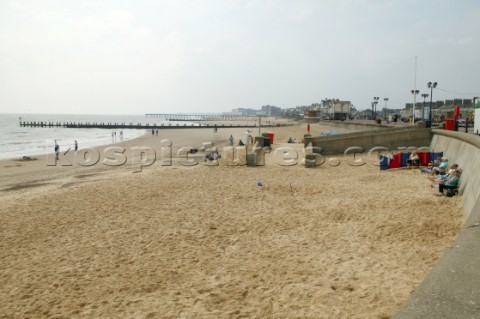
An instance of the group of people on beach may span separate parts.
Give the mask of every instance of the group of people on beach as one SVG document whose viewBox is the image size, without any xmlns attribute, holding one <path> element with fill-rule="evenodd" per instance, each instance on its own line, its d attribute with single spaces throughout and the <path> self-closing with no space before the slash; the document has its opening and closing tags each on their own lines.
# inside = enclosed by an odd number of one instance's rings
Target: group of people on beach
<svg viewBox="0 0 480 319">
<path fill-rule="evenodd" d="M 444 195 L 450 197 L 456 194 L 460 181 L 462 171 L 458 164 L 452 164 L 448 169 L 448 161 L 446 157 L 442 157 L 439 163 L 431 163 L 425 171 L 425 173 L 431 174 L 427 177 L 432 181 L 432 189 L 438 185 L 439 196 Z"/>
<path fill-rule="evenodd" d="M 55 157 L 58 161 L 59 157 L 60 151 L 60 146 L 57 142 L 57 140 L 54 140 L 54 149 Z M 116 142 L 117 134 L 117 132 L 116 131 L 112 131 L 111 134 L 112 138 L 112 142 Z M 74 146 L 74 151 L 77 151 L 78 149 L 78 143 L 75 139 L 73 144 Z M 120 129 L 119 134 L 120 141 L 123 141 L 123 131 L 121 130 Z M 152 129 L 152 134 L 153 136 L 154 132 Z M 158 129 L 156 132 L 157 136 L 158 134 Z"/>
<path fill-rule="evenodd" d="M 428 164 L 427 168 L 422 169 L 422 172 L 428 174 L 428 178 L 432 181 L 431 186 L 433 188 L 438 187 L 439 195 L 437 196 L 445 196 L 450 197 L 456 194 L 460 182 L 460 178 L 462 171 L 458 164 L 452 164 L 449 168 L 449 163 L 447 157 L 442 157 L 438 160 L 433 161 Z M 420 160 L 416 152 L 412 152 L 412 153 L 406 163 L 410 166 L 419 166 Z"/>
<path fill-rule="evenodd" d="M 59 159 L 60 147 L 58 143 L 57 144 L 57 140 L 54 140 L 54 147 L 55 157 L 57 161 Z M 78 143 L 76 139 L 74 142 L 74 151 L 77 151 L 78 149 Z"/>
<path fill-rule="evenodd" d="M 117 133 L 116 131 L 112 131 L 111 135 L 112 137 L 112 142 L 115 142 L 116 141 Z M 123 131 L 120 131 L 119 133 L 120 141 L 123 141 Z"/>
</svg>

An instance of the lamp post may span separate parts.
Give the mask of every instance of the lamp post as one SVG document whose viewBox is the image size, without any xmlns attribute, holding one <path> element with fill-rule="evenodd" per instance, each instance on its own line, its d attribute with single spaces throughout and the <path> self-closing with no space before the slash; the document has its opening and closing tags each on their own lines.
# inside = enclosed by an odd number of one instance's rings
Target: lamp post
<svg viewBox="0 0 480 319">
<path fill-rule="evenodd" d="M 376 106 L 378 103 L 379 97 L 374 97 L 373 100 L 374 98 L 374 102 L 372 102 L 372 104 L 374 107 L 374 111 L 373 118 L 376 119 Z"/>
<path fill-rule="evenodd" d="M 411 94 L 414 95 L 414 101 L 412 111 L 412 126 L 415 122 L 415 116 L 416 100 L 416 95 L 419 94 L 419 90 L 411 90 Z"/>
<path fill-rule="evenodd" d="M 436 87 L 438 83 L 436 82 L 428 82 L 427 85 L 431 90 L 430 97 L 429 113 L 429 121 L 431 126 L 431 114 L 432 106 L 433 92 L 433 88 L 437 88 Z"/>
<path fill-rule="evenodd" d="M 387 101 L 390 99 L 388 98 L 384 98 L 385 106 L 384 105 L 383 115 L 386 120 L 387 114 L 386 115 L 387 110 Z"/>
<path fill-rule="evenodd" d="M 424 93 L 420 95 L 423 97 L 424 100 L 423 103 L 422 115 L 422 119 L 425 120 L 425 102 L 426 98 L 430 95 L 428 94 Z M 430 114 L 430 109 L 429 112 Z"/>
</svg>

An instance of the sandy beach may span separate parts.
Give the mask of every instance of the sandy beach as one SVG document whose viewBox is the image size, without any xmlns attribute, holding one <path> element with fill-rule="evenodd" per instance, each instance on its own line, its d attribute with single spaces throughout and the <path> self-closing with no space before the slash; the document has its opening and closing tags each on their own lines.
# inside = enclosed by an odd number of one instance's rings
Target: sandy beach
<svg viewBox="0 0 480 319">
<path fill-rule="evenodd" d="M 460 232 L 463 224 L 461 197 L 437 197 L 426 176 L 418 170 L 379 170 L 375 157 L 364 157 L 366 164 L 359 166 L 348 165 L 352 158 L 328 157 L 324 164 L 309 170 L 299 163 L 289 166 L 278 165 L 277 147 L 289 147 L 302 156 L 303 144 L 286 144 L 288 137 L 303 139 L 306 124 L 267 129 L 275 134 L 274 150 L 265 156 L 265 167 L 234 166 L 226 155 L 213 166 L 201 161 L 195 166 L 183 166 L 175 157 L 170 167 L 158 161 L 136 173 L 133 169 L 139 155 L 132 152 L 124 166 L 93 165 L 88 168 L 75 163 L 71 166 L 47 166 L 47 156 L 31 161 L 0 161 L 0 318 L 392 318 Z M 229 135 L 244 139 L 245 129 L 228 129 L 168 130 L 116 145 L 127 149 L 126 154 L 134 147 L 150 147 L 159 151 L 162 138 L 172 141 L 174 154 L 182 147 L 199 147 L 204 142 L 226 143 Z M 334 129 L 314 124 L 312 130 L 313 136 Z M 103 154 L 106 146 L 97 148 Z"/>
</svg>

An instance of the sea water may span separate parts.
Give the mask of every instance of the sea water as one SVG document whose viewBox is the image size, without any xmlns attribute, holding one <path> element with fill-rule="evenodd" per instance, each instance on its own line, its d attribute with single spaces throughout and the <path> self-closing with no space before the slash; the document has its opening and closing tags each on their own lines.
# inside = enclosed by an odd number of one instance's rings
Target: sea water
<svg viewBox="0 0 480 319">
<path fill-rule="evenodd" d="M 33 127 L 20 127 L 20 117 L 22 122 L 53 122 L 110 123 L 143 124 L 147 123 L 151 124 L 161 125 L 162 123 L 176 125 L 176 122 L 166 122 L 161 119 L 155 118 L 147 118 L 142 115 L 84 115 L 38 114 L 0 114 L 0 159 L 8 159 L 21 158 L 26 155 L 30 157 L 54 152 L 55 140 L 60 147 L 60 151 L 65 151 L 69 148 L 74 151 L 74 141 L 76 140 L 79 148 L 83 148 L 116 143 L 122 141 L 120 137 L 120 130 L 123 134 L 123 141 L 134 139 L 148 132 L 144 129 L 95 129 L 91 128 Z M 181 125 L 185 124 L 190 125 L 191 123 L 182 122 Z"/>
</svg>

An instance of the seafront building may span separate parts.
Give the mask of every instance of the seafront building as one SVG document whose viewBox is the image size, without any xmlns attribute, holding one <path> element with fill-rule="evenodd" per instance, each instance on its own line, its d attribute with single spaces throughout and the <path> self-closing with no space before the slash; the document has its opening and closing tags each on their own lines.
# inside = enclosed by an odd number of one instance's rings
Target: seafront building
<svg viewBox="0 0 480 319">
<path fill-rule="evenodd" d="M 313 103 L 308 106 L 299 106 L 283 109 L 277 106 L 267 105 L 262 106 L 261 109 L 243 108 L 232 109 L 232 111 L 224 113 L 224 115 L 249 116 L 282 117 L 299 120 L 304 119 L 310 122 L 315 122 L 319 120 L 346 120 L 353 119 L 368 120 L 373 119 L 374 115 L 372 110 L 368 108 L 364 110 L 357 110 L 350 101 L 346 100 L 334 99 L 325 98 L 318 103 Z M 453 111 L 456 105 L 460 105 L 460 117 L 459 122 L 463 123 L 468 116 L 470 122 L 473 122 L 474 106 L 471 99 L 460 99 L 456 98 L 449 100 L 438 100 L 432 102 L 432 111 L 431 118 L 433 122 L 440 122 L 444 120 L 447 113 Z M 374 111 L 378 118 L 386 120 L 395 114 L 401 119 L 406 120 L 413 118 L 413 103 L 405 103 L 405 108 L 393 107 L 387 108 L 386 106 Z M 416 102 L 415 113 L 415 119 L 428 119 L 430 102 L 425 99 L 424 101 Z"/>
<path fill-rule="evenodd" d="M 233 111 L 224 113 L 226 115 L 233 115 L 254 116 L 259 116 L 278 117 L 282 117 L 284 116 L 284 112 L 280 107 L 268 105 L 263 105 L 260 110 L 256 110 L 251 108 L 239 108 L 233 109 L 231 110 Z"/>
<path fill-rule="evenodd" d="M 351 118 L 352 105 L 350 101 L 344 101 L 337 99 L 325 99 L 318 103 L 313 103 L 305 113 L 305 118 L 311 121 L 323 119 L 336 120 L 346 120 Z"/>
<path fill-rule="evenodd" d="M 457 98 L 453 99 L 432 101 L 432 113 L 431 115 L 432 121 L 437 122 L 444 121 L 446 112 L 452 112 L 457 105 L 460 106 L 460 121 L 464 121 L 468 117 L 471 122 L 473 119 L 473 115 L 474 107 L 472 99 L 460 99 Z M 424 101 L 415 103 L 415 118 L 429 118 L 428 114 L 430 103 L 430 101 Z M 413 103 L 406 103 L 404 109 L 402 109 L 400 113 L 402 118 L 411 118 L 413 115 Z"/>
</svg>

